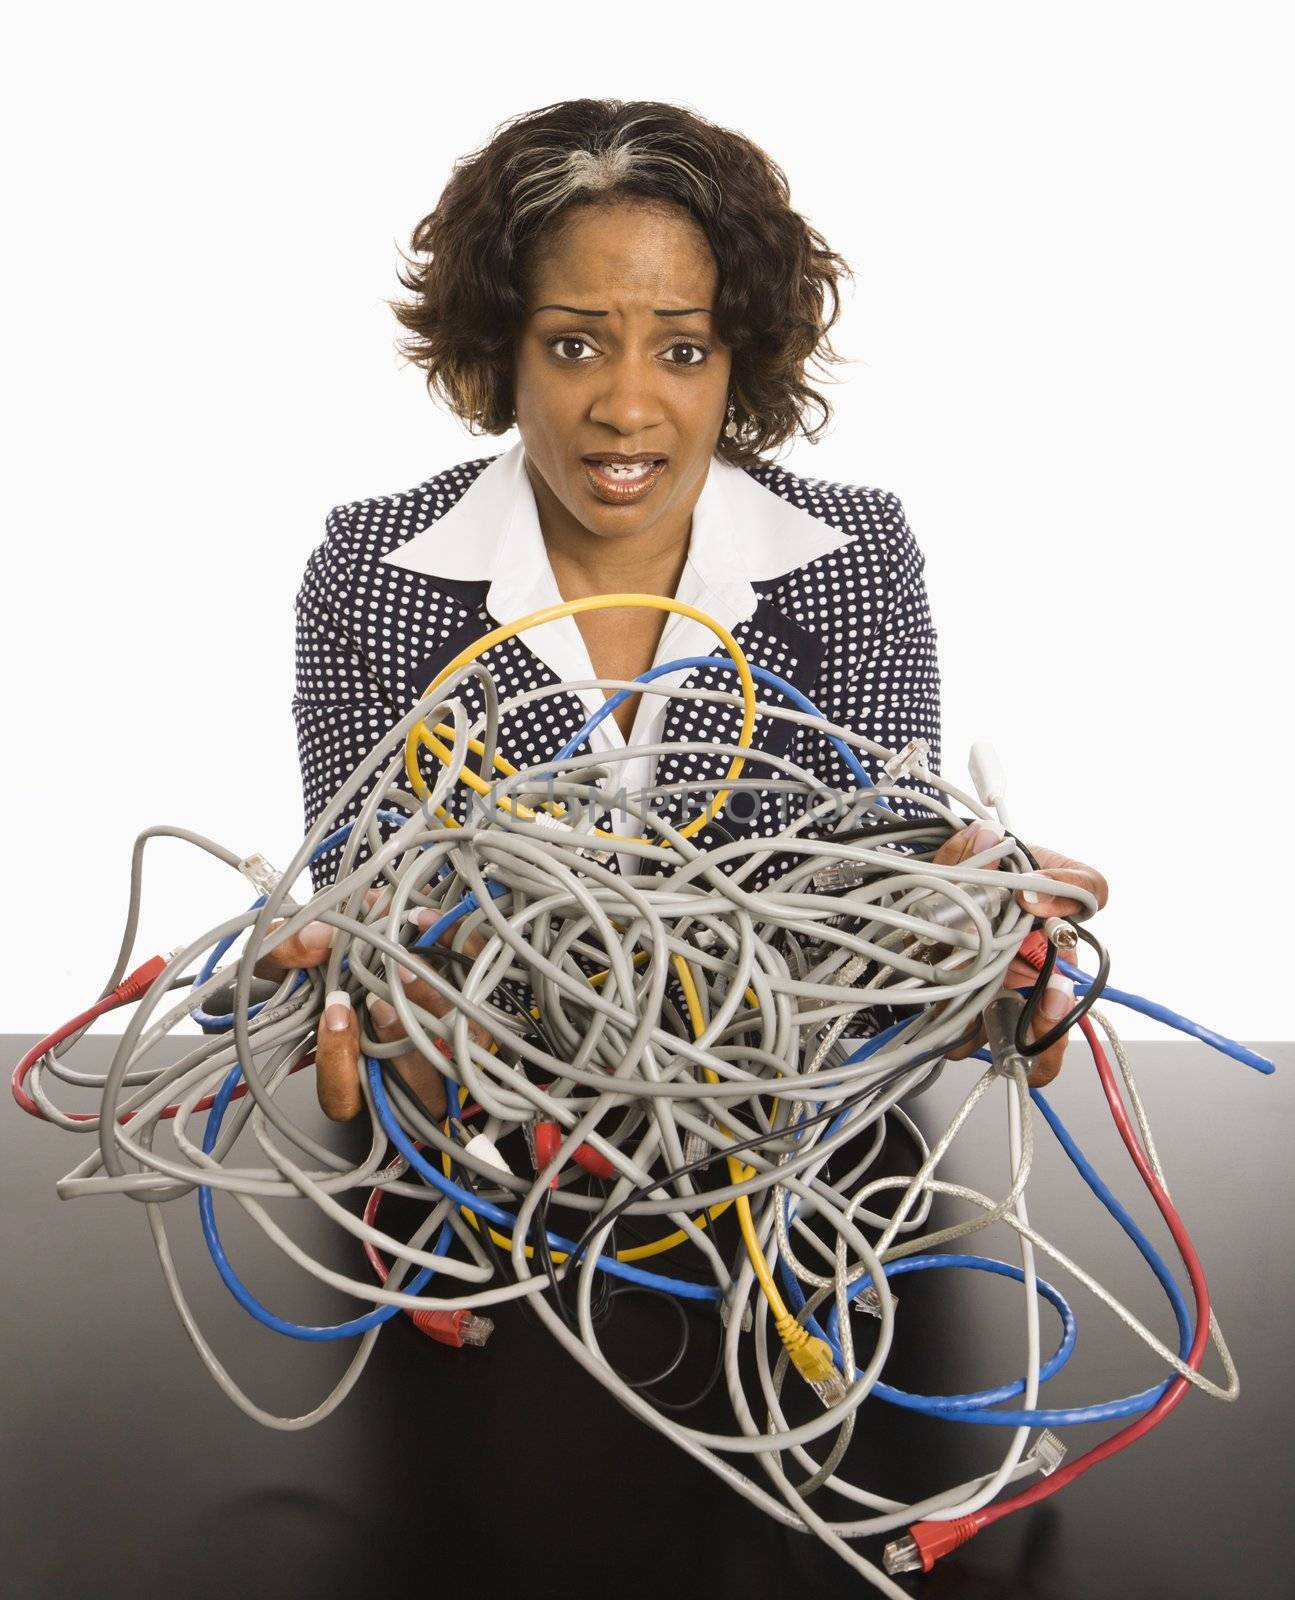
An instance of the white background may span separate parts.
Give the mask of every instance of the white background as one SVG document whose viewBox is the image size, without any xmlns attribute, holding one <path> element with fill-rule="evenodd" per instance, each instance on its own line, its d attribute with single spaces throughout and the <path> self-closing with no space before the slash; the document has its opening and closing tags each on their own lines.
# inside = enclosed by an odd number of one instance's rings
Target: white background
<svg viewBox="0 0 1295 1600">
<path fill-rule="evenodd" d="M 453 164 L 516 113 L 579 94 L 672 100 L 755 139 L 785 169 L 795 205 L 857 272 L 832 342 L 851 364 L 833 368 L 831 433 L 779 458 L 796 472 L 896 491 L 922 547 L 940 645 L 946 774 L 964 783 L 969 742 L 989 737 L 1007 764 L 1011 821 L 1024 837 L 1101 866 L 1112 896 L 1095 925 L 1113 952 L 1113 980 L 1246 1041 L 1292 1038 L 1282 939 L 1288 903 L 1292 320 L 1290 30 L 1276 9 L 1249 4 L 854 4 L 810 6 L 480 7 L 289 5 L 30 7 L 8 33 L 4 274 L 8 909 L 0 1031 L 46 1031 L 97 997 L 119 945 L 134 834 L 164 820 L 284 863 L 301 834 L 299 779 L 292 716 L 293 594 L 331 505 L 408 488 L 453 463 L 506 449 L 517 437 L 478 438 L 436 407 L 394 349 L 397 249 L 436 200 Z M 248 886 L 208 858 L 169 840 L 151 845 L 137 958 L 182 942 L 248 903 Z M 1127 1037 L 1168 1037 L 1161 1025 L 1116 1011 Z"/>
</svg>

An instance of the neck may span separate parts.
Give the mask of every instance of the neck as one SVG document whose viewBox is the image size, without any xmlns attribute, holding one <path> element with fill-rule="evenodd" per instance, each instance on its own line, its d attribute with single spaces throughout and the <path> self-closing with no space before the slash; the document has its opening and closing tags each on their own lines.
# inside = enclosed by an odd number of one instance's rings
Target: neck
<svg viewBox="0 0 1295 1600">
<path fill-rule="evenodd" d="M 592 594 L 633 592 L 674 596 L 687 558 L 690 524 L 682 536 L 667 540 L 647 538 L 607 541 L 585 533 L 583 539 L 545 533 L 546 547 L 559 591 L 566 600 Z"/>
<path fill-rule="evenodd" d="M 674 596 L 686 561 L 693 517 L 689 506 L 682 519 L 649 528 L 641 533 L 610 540 L 592 533 L 578 521 L 529 467 L 541 530 L 558 589 L 565 601 L 599 593 L 634 592 Z"/>
</svg>

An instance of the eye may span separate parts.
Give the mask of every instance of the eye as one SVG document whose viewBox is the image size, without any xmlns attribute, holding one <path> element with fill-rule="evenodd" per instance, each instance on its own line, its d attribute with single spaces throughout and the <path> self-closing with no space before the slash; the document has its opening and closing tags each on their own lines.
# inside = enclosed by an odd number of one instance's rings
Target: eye
<svg viewBox="0 0 1295 1600">
<path fill-rule="evenodd" d="M 548 341 L 548 347 L 556 353 L 560 345 L 579 345 L 592 348 L 587 340 L 580 336 L 559 336 Z M 580 358 L 570 360 L 562 355 L 557 358 L 567 364 L 579 364 Z"/>
<path fill-rule="evenodd" d="M 578 335 L 560 335 L 547 340 L 547 346 L 561 364 L 584 364 L 586 357 L 579 355 L 573 356 L 563 353 L 562 346 L 577 346 L 595 355 L 599 353 L 596 347 L 586 337 Z M 670 347 L 671 353 L 681 349 L 693 352 L 693 356 L 685 360 L 670 359 L 667 364 L 679 366 L 697 366 L 705 363 L 709 355 L 708 348 L 694 340 L 679 340 Z"/>
</svg>

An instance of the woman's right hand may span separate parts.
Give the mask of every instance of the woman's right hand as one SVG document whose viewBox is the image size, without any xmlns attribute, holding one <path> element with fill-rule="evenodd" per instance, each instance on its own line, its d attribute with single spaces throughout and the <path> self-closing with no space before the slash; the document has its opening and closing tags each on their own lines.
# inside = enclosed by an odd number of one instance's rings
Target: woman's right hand
<svg viewBox="0 0 1295 1600">
<path fill-rule="evenodd" d="M 317 1031 L 316 1056 L 316 1094 L 322 1110 L 333 1121 L 351 1121 L 363 1108 L 359 1060 L 359 1025 L 348 994 L 340 989 L 327 995 Z M 334 931 L 327 923 L 313 922 L 261 958 L 255 969 L 256 977 L 279 979 L 289 970 L 318 966 L 328 959 Z M 416 1049 L 390 1058 L 398 1074 L 436 1121 L 445 1116 L 449 1100 L 442 1074 Z M 446 1016 L 454 1007 L 443 994 L 405 968 L 398 969 L 408 1000 L 435 1016 Z M 392 1004 L 370 995 L 368 1002 L 371 1032 L 386 1044 L 407 1037 Z M 468 1021 L 469 1037 L 487 1049 L 492 1038 L 480 1024 Z M 474 931 L 465 938 L 463 949 L 474 956 L 484 947 L 480 935 Z M 366 901 L 371 909 L 383 890 L 366 890 Z M 451 927 L 438 942 L 451 945 L 454 931 Z M 451 1054 L 449 1043 L 436 1041 L 445 1054 Z M 270 925 L 272 929 L 283 924 L 281 918 Z"/>
</svg>

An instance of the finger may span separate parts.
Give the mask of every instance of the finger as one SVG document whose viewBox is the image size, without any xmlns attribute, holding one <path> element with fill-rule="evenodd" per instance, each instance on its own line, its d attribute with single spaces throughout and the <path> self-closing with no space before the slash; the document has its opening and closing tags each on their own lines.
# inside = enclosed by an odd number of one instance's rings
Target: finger
<svg viewBox="0 0 1295 1600">
<path fill-rule="evenodd" d="M 1004 981 L 1004 988 L 1017 989 L 1034 985 L 1039 975 L 1039 970 L 1019 957 L 1014 957 L 1009 965 Z"/>
<path fill-rule="evenodd" d="M 316 1057 L 316 1095 L 326 1116 L 335 1121 L 349 1121 L 359 1114 L 364 1104 L 359 1077 L 359 1028 L 349 995 L 340 989 L 327 995 L 317 1032 Z"/>
<path fill-rule="evenodd" d="M 1018 890 L 1017 898 L 1023 909 L 1035 917 L 1044 918 L 1051 916 L 1071 916 L 1086 909 L 1081 902 L 1069 897 L 1037 891 Z M 1079 885 L 1094 895 L 1100 908 L 1105 905 L 1108 894 L 1105 879 L 1094 869 L 1079 865 L 1067 867 L 1050 867 L 1041 865 L 1040 870 L 1051 878 Z"/>
<path fill-rule="evenodd" d="M 410 968 L 400 967 L 398 971 L 404 992 L 414 1004 L 438 1017 L 444 1017 L 457 1010 L 452 1001 L 429 983 L 419 978 Z M 492 1042 L 492 1036 L 482 1025 L 469 1018 L 467 1024 L 469 1037 L 482 1048 L 488 1049 Z M 452 1048 L 447 1041 L 439 1041 L 445 1054 L 450 1054 Z"/>
<path fill-rule="evenodd" d="M 272 978 L 281 976 L 285 971 L 318 966 L 328 958 L 335 929 L 321 921 L 312 921 L 296 934 L 283 941 L 272 950 L 264 953 L 257 962 L 253 972 L 259 977 Z M 287 918 L 273 920 L 268 931 L 272 932 L 283 925 Z"/>
<path fill-rule="evenodd" d="M 418 1050 L 410 1050 L 390 1058 L 398 1074 L 437 1121 L 445 1116 L 448 1104 L 445 1082 L 434 1066 Z M 367 998 L 370 1023 L 379 1039 L 386 1044 L 407 1038 L 394 1007 L 371 993 Z"/>
<path fill-rule="evenodd" d="M 955 865 L 1000 843 L 1005 835 L 1001 825 L 994 821 L 980 819 L 953 834 L 943 842 L 931 859 L 934 864 Z M 997 862 L 986 865 L 998 866 Z"/>
<path fill-rule="evenodd" d="M 1031 1040 L 1037 1040 L 1048 1032 L 1074 1007 L 1074 987 L 1071 981 L 1055 973 L 1049 980 L 1035 1015 L 1031 1020 L 1029 1029 Z M 1056 1078 L 1061 1069 L 1069 1037 L 1068 1033 L 1060 1038 L 1041 1055 L 1034 1058 L 1027 1082 L 1032 1088 L 1044 1087 Z"/>
<path fill-rule="evenodd" d="M 419 907 L 411 910 L 408 914 L 409 921 L 424 933 L 441 919 L 441 914 L 432 908 Z M 468 954 L 476 956 L 483 950 L 485 941 L 479 930 L 472 929 L 463 936 L 462 949 Z M 437 940 L 438 944 L 448 948 L 452 946 L 460 928 L 455 924 L 444 930 Z"/>
<path fill-rule="evenodd" d="M 947 1060 L 962 1060 L 987 1044 L 987 1033 L 983 1017 L 977 1019 L 976 1030 L 968 1042 L 961 1044 L 946 1052 Z"/>
<path fill-rule="evenodd" d="M 932 864 L 956 865 L 999 844 L 1005 836 L 1002 827 L 996 822 L 981 819 L 959 830 L 942 843 L 932 858 Z M 928 958 L 933 965 L 938 965 L 952 955 L 954 947 L 946 943 L 934 946 Z M 985 862 L 984 866 L 997 869 L 1000 862 Z"/>
</svg>

